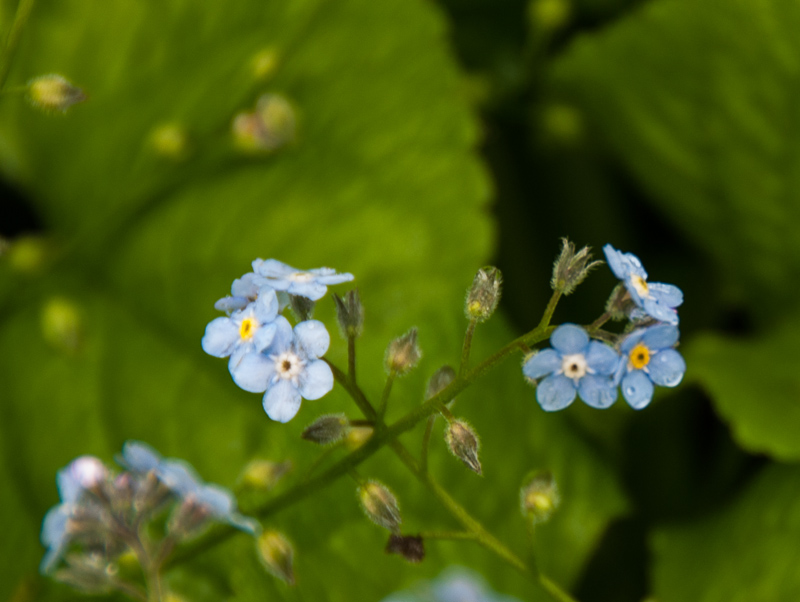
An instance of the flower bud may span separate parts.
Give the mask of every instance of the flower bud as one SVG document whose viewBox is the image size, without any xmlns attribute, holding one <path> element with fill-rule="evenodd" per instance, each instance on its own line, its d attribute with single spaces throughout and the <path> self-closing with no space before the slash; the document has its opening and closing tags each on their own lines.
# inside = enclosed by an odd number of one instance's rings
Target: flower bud
<svg viewBox="0 0 800 602">
<path fill-rule="evenodd" d="M 570 17 L 571 7 L 569 0 L 532 0 L 529 5 L 529 17 L 533 25 L 538 29 L 552 30 L 559 29 L 565 25 Z"/>
<path fill-rule="evenodd" d="M 44 339 L 54 348 L 61 351 L 72 353 L 78 350 L 82 339 L 82 319 L 79 311 L 75 304 L 63 298 L 53 297 L 47 301 L 42 310 L 41 317 L 41 326 Z"/>
<path fill-rule="evenodd" d="M 425 553 L 423 538 L 420 536 L 405 536 L 392 533 L 389 537 L 385 551 L 391 554 L 399 554 L 405 558 L 409 563 L 419 563 L 424 559 Z"/>
<path fill-rule="evenodd" d="M 374 430 L 372 426 L 352 426 L 345 437 L 345 443 L 348 449 L 354 450 L 360 447 L 372 437 Z"/>
<path fill-rule="evenodd" d="M 174 510 L 167 525 L 168 532 L 179 541 L 185 539 L 192 537 L 209 524 L 209 519 L 211 516 L 208 506 L 197 501 L 193 496 L 189 496 L 180 501 L 179 505 Z"/>
<path fill-rule="evenodd" d="M 165 123 L 155 127 L 150 133 L 148 137 L 148 142 L 151 149 L 159 156 L 175 161 L 179 161 L 183 159 L 188 155 L 189 147 L 189 142 L 187 132 L 180 124 L 174 123 Z"/>
<path fill-rule="evenodd" d="M 623 283 L 619 283 L 613 290 L 606 303 L 606 311 L 612 319 L 617 321 L 625 319 L 630 310 L 634 308 L 635 304 L 631 298 L 629 292 Z"/>
<path fill-rule="evenodd" d="M 547 521 L 560 503 L 560 498 L 557 486 L 552 474 L 548 471 L 539 471 L 530 474 L 520 492 L 521 513 L 535 524 L 542 523 Z"/>
<path fill-rule="evenodd" d="M 265 48 L 255 54 L 251 61 L 252 72 L 255 79 L 262 81 L 268 80 L 276 71 L 280 61 L 280 57 L 278 51 L 273 48 Z"/>
<path fill-rule="evenodd" d="M 439 393 L 454 381 L 456 376 L 455 370 L 450 365 L 445 365 L 435 372 L 430 379 L 426 391 L 426 399 L 430 399 Z"/>
<path fill-rule="evenodd" d="M 110 564 L 99 554 L 73 554 L 66 557 L 67 567 L 55 572 L 53 576 L 55 580 L 68 585 L 87 594 L 102 594 L 111 592 L 113 579 L 116 574 L 116 568 Z"/>
<path fill-rule="evenodd" d="M 270 151 L 275 150 L 295 140 L 296 130 L 296 120 L 295 111 L 290 102 L 283 96 L 276 94 L 264 94 L 257 101 L 256 112 L 264 126 L 264 149 Z"/>
<path fill-rule="evenodd" d="M 342 440 L 347 434 L 350 428 L 349 421 L 344 414 L 332 414 L 321 416 L 305 429 L 301 435 L 303 439 L 316 443 L 324 445 L 335 443 Z"/>
<path fill-rule="evenodd" d="M 497 268 L 489 266 L 479 269 L 468 292 L 465 305 L 467 319 L 482 322 L 488 319 L 495 311 L 500 299 L 502 283 L 502 274 Z"/>
<path fill-rule="evenodd" d="M 287 461 L 276 463 L 265 460 L 258 459 L 250 462 L 245 466 L 240 479 L 243 486 L 250 489 L 266 491 L 270 489 L 277 483 L 279 479 L 290 471 L 292 467 L 291 461 Z"/>
<path fill-rule="evenodd" d="M 14 271 L 25 274 L 34 274 L 41 271 L 47 261 L 49 253 L 48 244 L 43 238 L 36 236 L 23 236 L 12 240 L 8 243 L 7 254 L 9 265 Z"/>
<path fill-rule="evenodd" d="M 334 293 L 334 298 L 337 314 L 337 319 L 344 338 L 359 337 L 363 332 L 364 310 L 358 289 L 354 289 L 347 292 L 343 299 Z"/>
<path fill-rule="evenodd" d="M 72 84 L 61 75 L 50 74 L 35 78 L 28 83 L 28 98 L 32 104 L 46 111 L 58 111 L 63 113 L 72 106 L 83 101 L 87 98 L 83 91 Z"/>
<path fill-rule="evenodd" d="M 278 531 L 272 530 L 266 530 L 257 538 L 256 545 L 258 554 L 264 566 L 269 573 L 291 585 L 295 585 L 295 578 L 293 566 L 294 551 L 293 547 L 286 537 Z"/>
<path fill-rule="evenodd" d="M 407 373 L 416 366 L 421 358 L 422 353 L 417 342 L 417 328 L 412 328 L 408 333 L 392 341 L 387 349 L 385 361 L 386 367 L 389 372 L 399 375 L 403 375 Z"/>
<path fill-rule="evenodd" d="M 591 261 L 590 247 L 584 247 L 576 253 L 574 244 L 567 239 L 563 237 L 561 253 L 554 264 L 551 282 L 551 286 L 555 291 L 559 291 L 564 295 L 570 295 L 575 289 L 586 277 L 591 270 L 603 263 L 602 261 Z"/>
<path fill-rule="evenodd" d="M 358 495 L 362 508 L 369 519 L 376 524 L 398 534 L 401 521 L 401 516 L 397 500 L 387 487 L 376 481 L 369 481 L 358 487 Z"/>
<path fill-rule="evenodd" d="M 448 425 L 445 432 L 445 439 L 453 455 L 462 461 L 466 466 L 479 475 L 482 475 L 482 470 L 480 462 L 478 458 L 479 440 L 473 429 L 465 422 L 461 420 L 452 420 Z"/>
<path fill-rule="evenodd" d="M 289 295 L 289 300 L 290 306 L 299 323 L 312 318 L 316 302 L 303 296 L 295 295 Z"/>
</svg>

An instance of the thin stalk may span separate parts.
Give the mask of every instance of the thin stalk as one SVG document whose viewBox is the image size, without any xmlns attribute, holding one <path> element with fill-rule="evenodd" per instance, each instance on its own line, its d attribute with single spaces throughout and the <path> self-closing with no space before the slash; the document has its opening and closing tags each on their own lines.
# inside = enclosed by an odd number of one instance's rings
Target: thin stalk
<svg viewBox="0 0 800 602">
<path fill-rule="evenodd" d="M 534 331 L 548 327 L 554 313 L 556 307 L 562 295 L 562 291 L 555 290 L 550 299 L 540 322 Z"/>
<path fill-rule="evenodd" d="M 477 322 L 474 318 L 469 323 L 464 338 L 461 357 L 458 374 L 462 376 L 467 369 L 473 336 Z"/>
<path fill-rule="evenodd" d="M 119 580 L 111 580 L 111 586 L 115 589 L 131 598 L 144 602 L 148 602 L 148 598 L 145 592 L 140 588 L 132 584 Z"/>
<path fill-rule="evenodd" d="M 420 468 L 423 473 L 427 473 L 428 467 L 428 452 L 433 429 L 436 417 L 437 415 L 433 414 L 428 417 L 422 441 L 422 447 L 420 457 Z"/>
<path fill-rule="evenodd" d="M 611 312 L 606 311 L 593 322 L 585 328 L 590 333 L 588 334 L 592 334 L 597 330 L 603 326 L 611 317 Z"/>
<path fill-rule="evenodd" d="M 355 344 L 356 340 L 355 336 L 350 335 L 352 336 L 348 336 L 348 378 L 353 385 L 357 382 L 356 375 L 356 348 Z"/>
<path fill-rule="evenodd" d="M 388 406 L 388 402 L 391 392 L 393 383 L 396 377 L 396 372 L 392 370 L 389 374 L 387 378 L 386 382 L 381 398 L 379 405 L 379 416 L 381 421 L 385 415 Z"/>
<path fill-rule="evenodd" d="M 424 540 L 475 540 L 475 533 L 464 531 L 454 531 L 452 532 L 422 532 L 418 535 Z"/>
<path fill-rule="evenodd" d="M 0 90 L 4 87 L 7 78 L 10 71 L 13 58 L 20 41 L 23 30 L 33 8 L 35 0 L 20 0 L 5 44 L 2 50 L 2 57 L 0 57 Z"/>
</svg>

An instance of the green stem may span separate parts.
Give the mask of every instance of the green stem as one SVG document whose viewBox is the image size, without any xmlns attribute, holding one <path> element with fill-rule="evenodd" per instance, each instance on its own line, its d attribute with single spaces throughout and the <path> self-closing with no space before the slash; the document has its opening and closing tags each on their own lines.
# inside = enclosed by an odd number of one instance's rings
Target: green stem
<svg viewBox="0 0 800 602">
<path fill-rule="evenodd" d="M 423 473 L 427 473 L 428 467 L 428 452 L 436 415 L 434 414 L 428 417 L 425 430 L 423 435 L 420 459 L 420 468 Z"/>
<path fill-rule="evenodd" d="M 33 8 L 35 0 L 20 0 L 5 44 L 2 50 L 2 57 L 0 57 L 0 90 L 4 87 L 7 78 L 10 71 L 13 58 L 21 38 L 22 32 Z"/>
<path fill-rule="evenodd" d="M 354 384 L 357 382 L 356 375 L 356 349 L 355 344 L 356 340 L 355 336 L 348 336 L 348 380 Z"/>
<path fill-rule="evenodd" d="M 586 327 L 586 330 L 590 333 L 588 334 L 593 334 L 597 330 L 603 326 L 611 317 L 611 313 L 607 311 L 600 316 L 596 320 Z"/>
<path fill-rule="evenodd" d="M 475 534 L 471 532 L 461 531 L 455 531 L 453 532 L 422 532 L 418 535 L 424 540 L 475 540 Z"/>
<path fill-rule="evenodd" d="M 472 340 L 477 321 L 473 318 L 469 323 L 466 331 L 463 343 L 460 363 L 458 373 L 459 375 L 463 375 L 468 366 L 468 362 L 471 349 Z"/>
<path fill-rule="evenodd" d="M 388 402 L 391 392 L 393 383 L 397 374 L 393 371 L 391 371 L 388 376 L 386 382 L 381 398 L 379 406 L 379 412 L 378 416 L 382 420 L 385 415 L 388 406 Z"/>
<path fill-rule="evenodd" d="M 553 314 L 562 294 L 559 290 L 555 290 L 550 299 L 540 322 L 535 330 L 548 327 L 552 318 Z"/>
</svg>

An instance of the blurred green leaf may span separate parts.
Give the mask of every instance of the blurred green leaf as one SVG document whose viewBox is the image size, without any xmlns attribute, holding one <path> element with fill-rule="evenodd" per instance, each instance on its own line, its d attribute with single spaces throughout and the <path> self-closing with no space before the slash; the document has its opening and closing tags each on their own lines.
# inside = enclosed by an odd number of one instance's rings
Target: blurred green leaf
<svg viewBox="0 0 800 602">
<path fill-rule="evenodd" d="M 800 598 L 800 573 L 797 569 L 800 553 L 797 542 L 800 537 L 800 470 L 795 466 L 773 465 L 764 469 L 738 498 L 720 513 L 685 524 L 664 527 L 655 533 L 651 541 L 655 556 L 654 581 L 654 595 L 660 602 L 753 602 L 783 602 Z"/>
<path fill-rule="evenodd" d="M 687 375 L 701 384 L 710 395 L 719 413 L 730 423 L 735 437 L 742 447 L 756 453 L 765 453 L 781 460 L 800 461 L 800 375 L 797 369 L 797 342 L 800 335 L 800 323 L 794 322 L 761 337 L 739 338 L 710 334 L 695 337 L 685 348 L 687 363 L 690 367 Z"/>
<path fill-rule="evenodd" d="M 797 134 L 800 123 L 797 106 L 800 42 L 795 33 L 800 22 L 800 6 L 788 0 L 737 0 L 725 3 L 724 11 L 715 0 L 665 0 L 648 3 L 628 17 L 595 34 L 579 38 L 554 67 L 554 81 L 585 110 L 595 128 L 654 198 L 666 219 L 673 221 L 714 258 L 732 295 L 747 300 L 764 320 L 776 320 L 776 308 L 793 308 L 796 302 L 793 281 L 800 268 L 800 239 L 795 235 L 800 218 L 799 182 L 800 146 Z M 708 276 L 711 283 L 719 280 L 716 274 Z"/>
</svg>

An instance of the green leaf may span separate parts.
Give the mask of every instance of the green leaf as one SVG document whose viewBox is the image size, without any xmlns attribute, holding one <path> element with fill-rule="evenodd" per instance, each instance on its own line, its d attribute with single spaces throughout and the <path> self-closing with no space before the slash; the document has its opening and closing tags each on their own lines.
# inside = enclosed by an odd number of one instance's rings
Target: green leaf
<svg viewBox="0 0 800 602">
<path fill-rule="evenodd" d="M 655 556 L 654 581 L 654 595 L 660 602 L 680 602 L 688 600 L 699 602 L 781 602 L 800 598 L 800 573 L 796 570 L 800 559 L 797 542 L 800 537 L 800 470 L 796 466 L 772 465 L 764 469 L 738 498 L 734 500 L 720 513 L 685 524 L 665 527 L 656 532 L 651 541 Z"/>
<path fill-rule="evenodd" d="M 800 240 L 795 234 L 800 215 L 798 117 L 797 106 L 800 42 L 794 32 L 800 24 L 800 6 L 788 0 L 737 0 L 726 3 L 723 11 L 715 0 L 663 0 L 652 2 L 601 32 L 579 38 L 555 66 L 553 78 L 564 94 L 574 97 L 604 139 L 652 196 L 664 216 L 678 226 L 715 260 L 721 274 L 708 274 L 711 286 L 726 284 L 732 294 L 750 302 L 765 321 L 777 316 L 763 308 L 793 308 L 796 297 L 788 286 L 800 269 Z"/>
<path fill-rule="evenodd" d="M 756 453 L 766 453 L 780 460 L 791 461 L 800 460 L 800 439 L 797 432 L 800 427 L 800 377 L 797 370 L 797 342 L 800 335 L 800 324 L 796 321 L 761 337 L 739 338 L 710 334 L 694 337 L 684 350 L 689 368 L 688 376 L 702 385 L 710 395 L 720 415 L 731 424 L 734 436 L 742 447 Z"/>
</svg>

